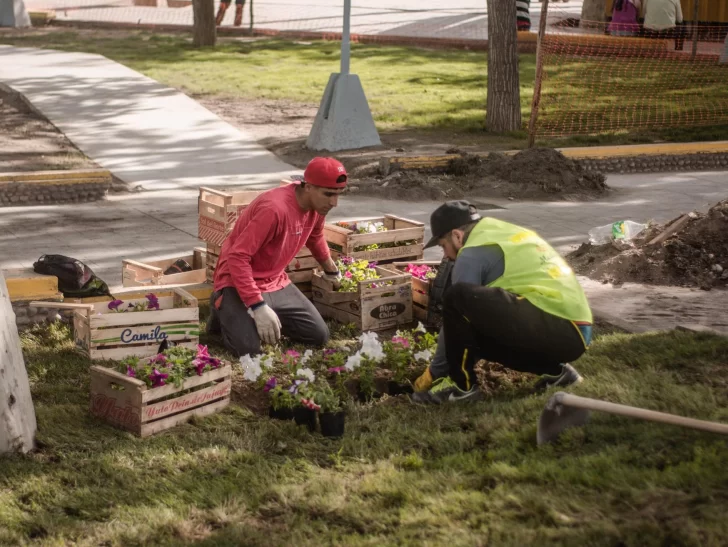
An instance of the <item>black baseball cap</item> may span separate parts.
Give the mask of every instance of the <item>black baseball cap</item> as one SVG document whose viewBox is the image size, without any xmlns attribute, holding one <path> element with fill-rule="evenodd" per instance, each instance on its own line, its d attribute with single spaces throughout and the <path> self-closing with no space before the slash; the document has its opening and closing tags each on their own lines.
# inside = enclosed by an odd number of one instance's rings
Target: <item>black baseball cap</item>
<svg viewBox="0 0 728 547">
<path fill-rule="evenodd" d="M 448 233 L 453 230 L 481 219 L 481 217 L 475 206 L 464 200 L 458 200 L 454 201 L 449 201 L 438 207 L 431 215 L 430 222 L 432 234 L 432 238 L 428 241 L 424 248 L 426 249 L 437 245 L 439 240 Z"/>
</svg>

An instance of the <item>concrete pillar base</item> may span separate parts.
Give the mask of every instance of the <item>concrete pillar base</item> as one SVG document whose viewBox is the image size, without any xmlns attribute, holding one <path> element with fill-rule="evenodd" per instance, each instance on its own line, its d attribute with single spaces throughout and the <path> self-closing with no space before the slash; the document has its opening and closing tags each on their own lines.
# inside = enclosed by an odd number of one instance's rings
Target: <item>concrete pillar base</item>
<svg viewBox="0 0 728 547">
<path fill-rule="evenodd" d="M 309 149 L 316 150 L 334 151 L 354 149 L 382 145 L 377 131 L 358 75 L 345 75 L 334 73 L 330 77 L 317 114 L 306 144 Z"/>
</svg>

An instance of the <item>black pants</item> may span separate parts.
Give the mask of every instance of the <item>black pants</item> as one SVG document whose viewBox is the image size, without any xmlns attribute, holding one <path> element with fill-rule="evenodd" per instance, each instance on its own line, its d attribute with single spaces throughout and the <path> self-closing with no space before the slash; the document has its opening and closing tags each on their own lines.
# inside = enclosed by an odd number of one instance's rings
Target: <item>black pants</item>
<svg viewBox="0 0 728 547">
<path fill-rule="evenodd" d="M 329 338 L 329 330 L 323 319 L 312 303 L 305 297 L 293 283 L 280 290 L 263 294 L 263 299 L 277 314 L 282 326 L 282 333 L 293 341 L 309 345 L 322 346 L 326 344 Z M 210 325 L 219 325 L 225 347 L 239 357 L 245 355 L 255 355 L 261 353 L 261 343 L 254 320 L 249 314 L 236 289 L 231 287 L 211 294 Z M 218 302 L 220 294 L 223 298 Z M 214 327 L 209 331 L 215 331 Z"/>
<path fill-rule="evenodd" d="M 482 359 L 499 363 L 506 367 L 519 371 L 537 374 L 557 374 L 561 372 L 560 364 L 577 359 L 585 352 L 586 346 L 579 330 L 572 322 L 544 312 L 526 300 L 501 289 L 463 283 L 457 283 L 449 288 L 445 295 L 443 319 L 447 358 L 450 376 L 462 390 L 470 389 L 477 382 L 474 372 L 474 365 Z"/>
</svg>

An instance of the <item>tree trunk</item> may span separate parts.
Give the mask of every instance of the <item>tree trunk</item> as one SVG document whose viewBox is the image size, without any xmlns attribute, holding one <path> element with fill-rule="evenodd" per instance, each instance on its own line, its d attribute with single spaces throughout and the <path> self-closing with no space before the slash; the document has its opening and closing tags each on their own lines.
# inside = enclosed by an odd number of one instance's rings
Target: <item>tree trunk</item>
<svg viewBox="0 0 728 547">
<path fill-rule="evenodd" d="M 214 0 L 193 0 L 193 43 L 195 47 L 211 46 L 215 46 L 216 42 L 216 28 L 214 6 Z"/>
<path fill-rule="evenodd" d="M 24 0 L 0 0 L 0 27 L 12 27 L 19 28 L 31 26 L 31 22 L 23 1 Z"/>
<path fill-rule="evenodd" d="M 24 362 L 15 320 L 4 276 L 0 270 L 0 453 L 13 452 L 27 452 L 33 448 L 36 429 L 36 418 L 32 401 L 27 373 Z"/>
<path fill-rule="evenodd" d="M 488 0 L 488 66 L 486 120 L 486 130 L 496 132 L 516 131 L 521 129 L 521 118 L 517 40 L 516 9 L 515 0 Z"/>
<path fill-rule="evenodd" d="M 587 28 L 590 27 L 595 27 L 589 23 L 602 23 L 606 21 L 605 10 L 606 12 L 606 0 L 584 0 L 581 17 L 582 24 L 580 26 Z"/>
</svg>

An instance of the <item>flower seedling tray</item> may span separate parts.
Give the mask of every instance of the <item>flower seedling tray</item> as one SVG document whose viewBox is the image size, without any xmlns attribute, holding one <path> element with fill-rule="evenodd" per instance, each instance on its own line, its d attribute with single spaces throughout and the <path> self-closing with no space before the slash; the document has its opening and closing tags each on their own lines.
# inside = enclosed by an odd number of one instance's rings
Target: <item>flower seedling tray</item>
<svg viewBox="0 0 728 547">
<path fill-rule="evenodd" d="M 102 366 L 92 366 L 90 370 L 91 382 L 90 410 L 92 414 L 115 426 L 132 432 L 142 437 L 146 437 L 171 428 L 192 418 L 210 415 L 226 407 L 230 401 L 232 369 L 228 364 L 217 369 L 206 372 L 201 375 L 187 378 L 178 388 L 171 384 L 159 387 L 150 388 L 142 381 Z"/>
<path fill-rule="evenodd" d="M 202 248 L 195 248 L 192 254 L 179 256 L 165 260 L 144 262 L 127 259 L 122 259 L 122 283 L 124 287 L 197 284 L 206 282 L 206 250 Z M 194 268 L 190 271 L 164 275 L 164 271 L 180 259 L 184 260 Z"/>
<path fill-rule="evenodd" d="M 348 256 L 358 260 L 364 259 L 381 263 L 409 260 L 417 260 L 422 258 L 424 245 L 424 224 L 419 222 L 402 218 L 394 215 L 387 214 L 382 217 L 343 220 L 336 224 L 325 224 L 324 231 L 325 237 L 335 259 L 341 256 Z M 337 225 L 343 223 L 350 225 L 374 222 L 382 222 L 387 230 L 379 232 L 360 234 L 351 229 Z M 362 251 L 362 247 L 377 245 L 381 248 Z M 396 246 L 385 246 L 394 244 Z"/>
<path fill-rule="evenodd" d="M 333 284 L 325 279 L 320 271 L 314 271 L 312 280 L 314 304 L 323 317 L 330 318 L 345 324 L 353 323 L 363 331 L 387 329 L 412 322 L 412 292 L 410 286 L 410 274 L 402 273 L 380 267 L 375 267 L 380 279 L 359 282 L 357 292 L 342 292 L 334 290 Z M 379 285 L 375 288 L 372 284 Z"/>
<path fill-rule="evenodd" d="M 123 306 L 130 304 L 143 303 L 147 301 L 146 295 L 152 293 L 157 297 L 160 310 L 142 311 L 115 312 L 109 309 L 108 305 L 113 299 L 109 297 L 84 298 L 82 304 L 74 304 L 74 332 L 76 346 L 93 360 L 100 359 L 120 360 L 132 356 L 145 357 L 157 355 L 160 344 L 165 340 L 194 349 L 199 341 L 199 311 L 197 298 L 180 288 L 150 287 L 142 291 L 131 289 L 114 292 L 115 298 L 124 302 Z"/>
</svg>

